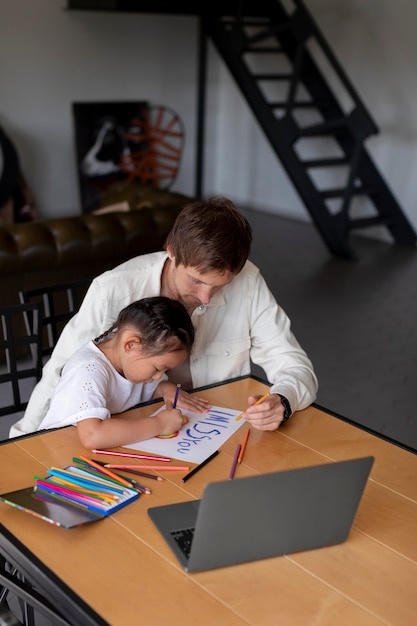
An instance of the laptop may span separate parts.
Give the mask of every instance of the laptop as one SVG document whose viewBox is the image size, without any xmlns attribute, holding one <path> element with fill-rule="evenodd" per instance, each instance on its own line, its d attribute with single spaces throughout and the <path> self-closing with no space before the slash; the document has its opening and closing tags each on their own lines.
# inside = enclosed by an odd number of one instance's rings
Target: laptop
<svg viewBox="0 0 417 626">
<path fill-rule="evenodd" d="M 374 456 L 355 459 L 207 484 L 201 499 L 148 508 L 148 514 L 186 571 L 193 572 L 223 567 L 296 552 L 314 549 L 343 542 L 347 539 L 374 460 Z"/>
</svg>

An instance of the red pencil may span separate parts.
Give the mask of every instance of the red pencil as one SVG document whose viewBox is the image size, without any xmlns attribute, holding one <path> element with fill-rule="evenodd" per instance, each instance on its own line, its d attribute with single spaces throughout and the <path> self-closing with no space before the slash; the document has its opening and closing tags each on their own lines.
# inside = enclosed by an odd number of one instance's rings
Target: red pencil
<svg viewBox="0 0 417 626">
<path fill-rule="evenodd" d="M 127 453 L 114 451 L 102 450 L 95 449 L 91 451 L 96 454 L 103 454 L 111 456 L 116 456 L 130 458 L 142 459 L 151 461 L 155 461 L 170 462 L 171 460 L 170 458 L 166 457 L 153 456 L 141 454 L 131 453 Z"/>
<path fill-rule="evenodd" d="M 112 469 L 122 469 L 126 470 L 133 469 L 142 469 L 164 471 L 170 470 L 173 471 L 188 471 L 190 466 L 170 466 L 148 465 L 128 465 L 110 464 L 106 464 L 104 467 Z"/>
</svg>

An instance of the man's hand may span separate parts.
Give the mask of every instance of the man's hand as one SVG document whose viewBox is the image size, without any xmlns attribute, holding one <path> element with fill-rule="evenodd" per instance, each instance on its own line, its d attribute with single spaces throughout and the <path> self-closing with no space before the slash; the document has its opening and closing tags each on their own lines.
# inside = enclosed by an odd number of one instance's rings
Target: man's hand
<svg viewBox="0 0 417 626">
<path fill-rule="evenodd" d="M 263 396 L 257 395 L 253 396 L 249 396 L 248 401 L 249 406 L 242 416 L 252 427 L 259 430 L 272 431 L 277 430 L 284 418 L 285 409 L 281 401 L 280 395 L 275 394 L 270 395 L 260 404 L 255 405 L 255 402 Z"/>
</svg>

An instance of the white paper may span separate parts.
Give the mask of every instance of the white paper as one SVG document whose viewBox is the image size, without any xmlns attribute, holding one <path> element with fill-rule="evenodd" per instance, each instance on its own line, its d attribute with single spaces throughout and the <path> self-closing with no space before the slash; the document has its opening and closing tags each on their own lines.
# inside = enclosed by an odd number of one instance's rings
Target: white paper
<svg viewBox="0 0 417 626">
<path fill-rule="evenodd" d="M 193 463 L 200 463 L 217 449 L 245 423 L 243 419 L 238 421 L 234 420 L 242 411 L 215 406 L 211 406 L 208 413 L 196 413 L 182 409 L 182 414 L 188 418 L 189 422 L 181 428 L 177 436 L 165 439 L 161 439 L 156 437 L 129 445 L 128 447 L 151 454 L 155 454 Z M 162 407 L 152 415 L 155 415 L 167 407 Z"/>
</svg>

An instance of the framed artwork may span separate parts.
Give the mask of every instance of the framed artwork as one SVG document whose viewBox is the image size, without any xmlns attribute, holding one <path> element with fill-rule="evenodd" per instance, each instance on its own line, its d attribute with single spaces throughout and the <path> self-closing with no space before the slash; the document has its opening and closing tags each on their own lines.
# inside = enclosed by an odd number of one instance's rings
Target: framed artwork
<svg viewBox="0 0 417 626">
<path fill-rule="evenodd" d="M 172 184 L 177 175 L 183 147 L 184 133 L 183 125 L 178 115 L 167 107 L 151 106 L 145 101 L 135 102 L 77 102 L 73 104 L 77 165 L 82 213 L 90 213 L 104 206 L 106 196 L 113 187 L 123 181 L 130 182 L 135 181 L 141 184 L 166 189 Z"/>
</svg>

